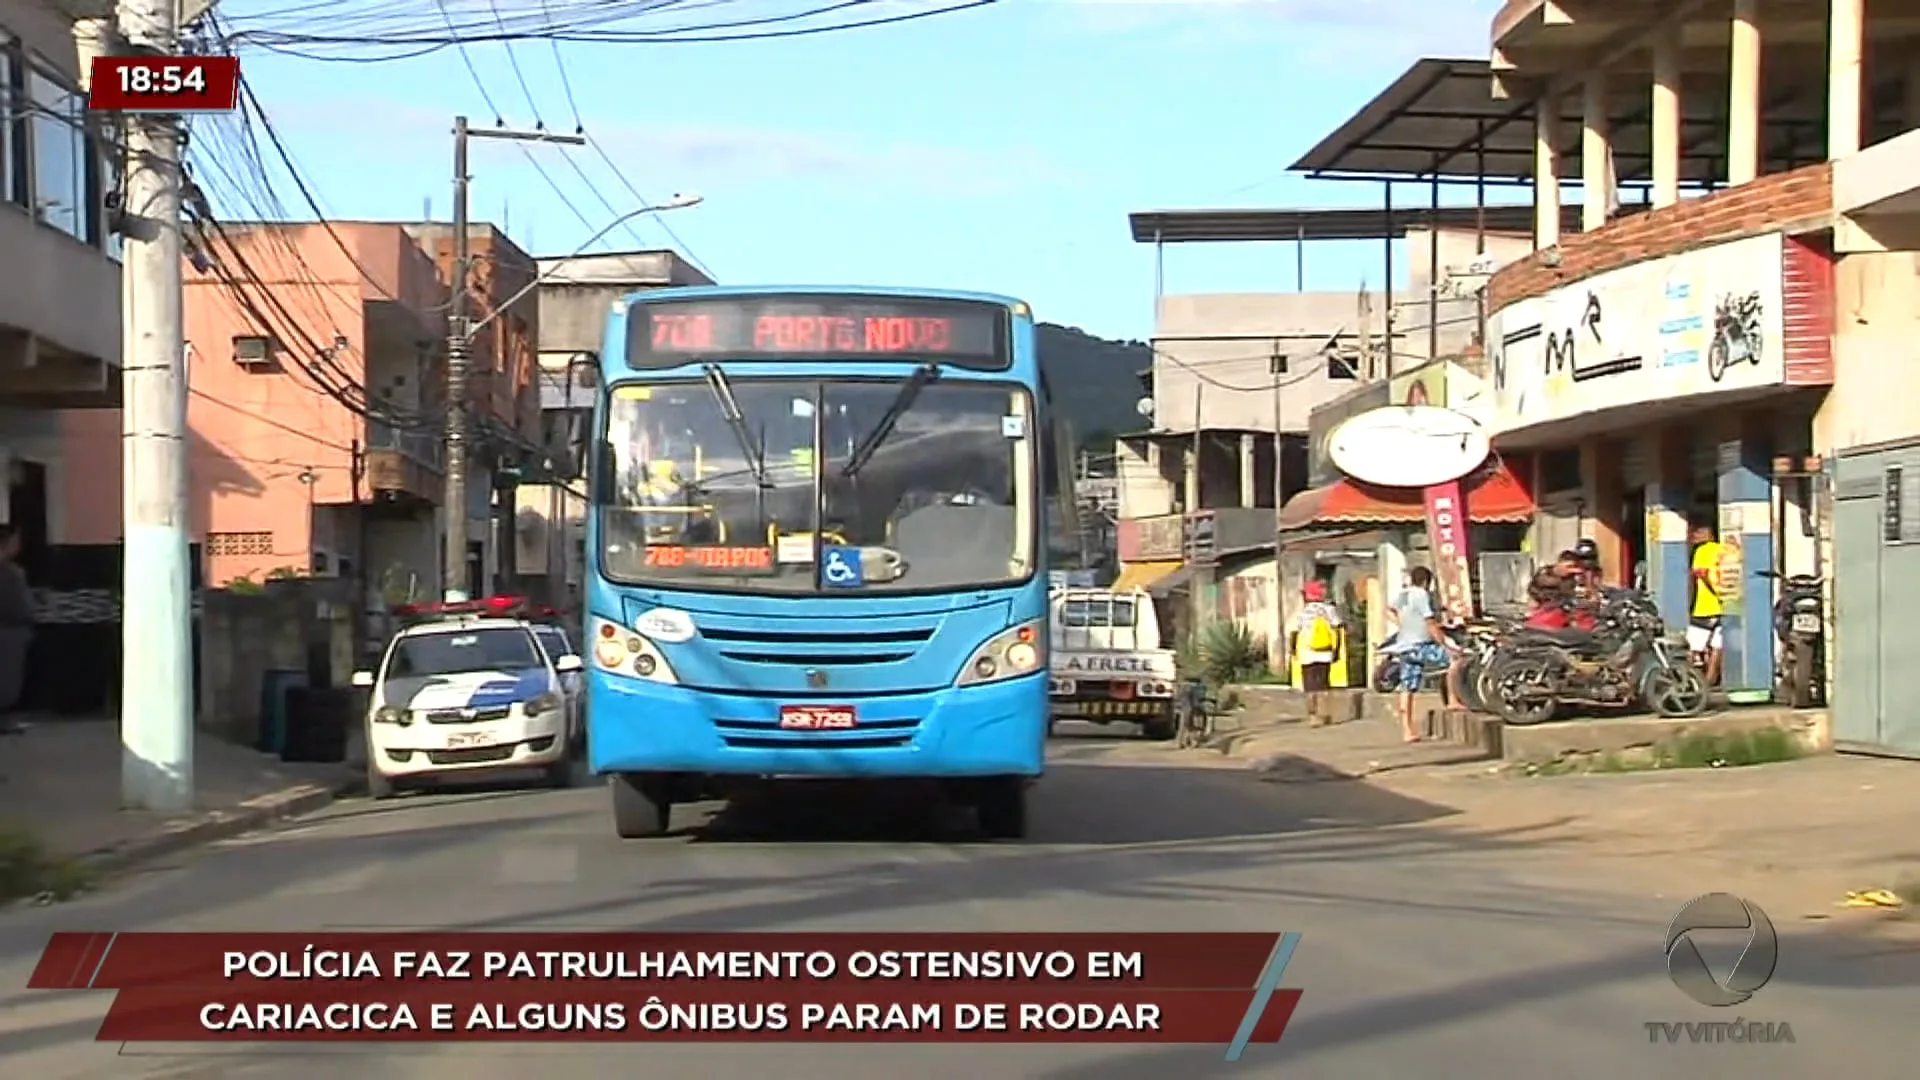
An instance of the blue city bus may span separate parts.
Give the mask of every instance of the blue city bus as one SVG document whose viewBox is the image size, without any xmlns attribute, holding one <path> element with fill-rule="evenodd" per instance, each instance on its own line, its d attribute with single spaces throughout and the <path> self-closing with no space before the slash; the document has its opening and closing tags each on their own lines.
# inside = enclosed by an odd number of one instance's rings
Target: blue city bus
<svg viewBox="0 0 1920 1080">
<path fill-rule="evenodd" d="M 632 293 L 616 303 L 607 325 L 588 461 L 585 594 L 589 763 L 610 779 L 616 833 L 629 839 L 666 833 L 673 805 L 730 796 L 744 785 L 786 778 L 915 779 L 976 811 L 983 833 L 998 839 L 1025 835 L 1027 786 L 1043 771 L 1047 722 L 1047 501 L 1060 493 L 1063 457 L 1036 357 L 1033 317 L 1026 303 L 994 295 L 893 289 L 693 287 Z"/>
</svg>

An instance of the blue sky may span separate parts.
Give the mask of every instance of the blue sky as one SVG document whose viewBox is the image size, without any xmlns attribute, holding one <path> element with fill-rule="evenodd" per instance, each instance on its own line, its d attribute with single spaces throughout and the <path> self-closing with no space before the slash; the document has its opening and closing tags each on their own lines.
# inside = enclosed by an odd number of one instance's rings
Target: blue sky
<svg viewBox="0 0 1920 1080">
<path fill-rule="evenodd" d="M 664 219 L 723 283 L 837 283 L 967 287 L 1024 296 L 1042 317 L 1113 337 L 1146 337 L 1152 323 L 1153 252 L 1129 239 L 1129 210 L 1217 206 L 1375 205 L 1377 186 L 1289 179 L 1282 170 L 1422 55 L 1484 56 L 1493 0 L 1007 0 L 989 8 L 902 25 L 780 41 L 673 45 L 581 45 L 517 44 L 487 45 L 467 49 L 483 86 L 511 126 L 573 130 L 568 84 L 584 123 L 637 191 L 657 201 L 674 192 L 700 192 L 706 203 Z M 331 63 L 242 50 L 245 73 L 330 216 L 417 219 L 427 202 L 444 218 L 450 201 L 449 119 L 458 112 L 486 125 L 495 118 L 457 51 L 376 65 Z M 546 146 L 532 150 L 552 185 L 513 147 L 477 143 L 473 163 L 473 216 L 505 224 L 516 241 L 538 255 L 567 254 L 637 200 L 595 152 Z M 1194 245 L 1167 250 L 1169 292 L 1292 290 L 1293 251 L 1276 245 Z M 1378 246 L 1309 250 L 1308 288 L 1379 285 Z M 599 246 L 616 249 L 670 244 L 658 224 L 640 219 Z M 285 0 L 229 0 L 221 10 L 238 16 Z M 572 153 L 588 181 L 560 158 Z"/>
</svg>

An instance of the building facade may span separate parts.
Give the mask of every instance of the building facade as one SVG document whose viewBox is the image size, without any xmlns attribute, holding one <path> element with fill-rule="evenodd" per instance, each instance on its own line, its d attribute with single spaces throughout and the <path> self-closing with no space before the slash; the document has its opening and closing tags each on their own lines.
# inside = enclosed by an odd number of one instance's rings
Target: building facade
<svg viewBox="0 0 1920 1080">
<path fill-rule="evenodd" d="M 119 247 L 106 199 L 117 183 L 119 160 L 113 139 L 87 115 L 70 20 L 52 6 L 20 0 L 0 0 L 0 254 L 0 406 L 0 477 L 5 477 L 8 497 L 0 501 L 0 519 L 21 529 L 30 580 L 44 581 L 49 547 L 74 543 L 64 494 L 77 466 L 65 455 L 58 409 L 112 409 L 120 399 L 121 336 Z"/>
<path fill-rule="evenodd" d="M 539 456 L 539 391 L 536 378 L 540 307 L 535 284 L 540 270 L 535 260 L 494 225 L 483 223 L 468 225 L 465 306 L 472 329 L 469 393 L 475 427 L 468 472 L 466 593 L 476 596 L 519 587 L 514 569 L 514 492 L 518 480 Z M 404 229 L 431 258 L 443 282 L 458 282 L 463 275 L 455 264 L 455 232 L 447 223 L 414 223 Z"/>
<path fill-rule="evenodd" d="M 1685 621 L 1689 599 L 1688 527 L 1709 527 L 1720 539 L 1727 691 L 1737 700 L 1766 698 L 1773 689 L 1777 646 L 1771 613 L 1780 576 L 1812 573 L 1829 582 L 1828 658 L 1836 743 L 1920 754 L 1920 727 L 1893 704 L 1920 685 L 1893 657 L 1908 632 L 1897 615 L 1914 558 L 1902 528 L 1904 472 L 1920 439 L 1920 414 L 1903 404 L 1916 357 L 1915 168 L 1920 122 L 1920 29 L 1893 7 L 1848 0 L 1802 5 L 1677 5 L 1653 16 L 1514 0 L 1494 22 L 1496 92 L 1532 108 L 1538 205 L 1558 205 L 1562 179 L 1581 182 L 1580 231 L 1562 233 L 1558 214 L 1540 213 L 1536 253 L 1495 275 L 1486 290 L 1499 445 L 1535 448 L 1544 506 L 1536 529 L 1542 549 L 1581 533 L 1599 539 L 1610 575 L 1623 581 L 1641 563 L 1670 623 Z M 1647 181 L 1645 206 L 1625 208 L 1618 193 L 1625 171 Z M 1619 45 L 1594 67 L 1583 43 L 1604 39 Z"/>
<path fill-rule="evenodd" d="M 397 224 L 223 225 L 218 274 L 186 266 L 184 296 L 188 393 L 190 535 L 201 551 L 201 579 L 216 588 L 291 576 L 338 577 L 363 582 L 368 610 L 437 594 L 440 574 L 440 433 L 433 423 L 445 399 L 437 384 L 446 289 L 430 261 Z M 115 543 L 122 532 L 118 409 L 63 413 L 64 452 L 75 466 L 66 477 L 70 532 L 80 543 Z"/>
</svg>

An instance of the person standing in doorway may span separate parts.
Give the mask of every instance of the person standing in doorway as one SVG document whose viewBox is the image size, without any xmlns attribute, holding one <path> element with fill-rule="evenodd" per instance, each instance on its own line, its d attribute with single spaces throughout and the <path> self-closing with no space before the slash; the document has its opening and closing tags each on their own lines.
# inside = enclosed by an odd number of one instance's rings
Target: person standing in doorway
<svg viewBox="0 0 1920 1080">
<path fill-rule="evenodd" d="M 35 622 L 34 603 L 24 571 L 18 562 L 21 546 L 21 539 L 16 526 L 0 523 L 0 734 L 19 734 L 25 727 L 13 714 L 19 705 L 23 688 L 28 646 L 32 638 Z"/>
<path fill-rule="evenodd" d="M 1414 567 L 1409 574 L 1409 584 L 1394 597 L 1390 604 L 1390 615 L 1396 627 L 1395 637 L 1389 647 L 1399 659 L 1400 673 L 1397 704 L 1405 742 L 1421 742 L 1422 730 L 1415 720 L 1415 696 L 1423 686 L 1428 672 L 1444 668 L 1449 659 L 1441 626 L 1436 614 L 1431 592 L 1433 572 L 1425 567 Z"/>
<path fill-rule="evenodd" d="M 1320 726 L 1332 722 L 1332 711 L 1327 699 L 1331 686 L 1331 671 L 1339 650 L 1340 615 L 1336 607 L 1328 601 L 1328 590 L 1325 582 L 1314 580 L 1306 583 L 1303 589 L 1303 608 L 1295 615 L 1290 635 L 1292 654 L 1298 663 L 1301 674 L 1301 688 L 1305 695 L 1309 726 Z"/>
<path fill-rule="evenodd" d="M 1692 530 L 1691 584 L 1692 596 L 1689 611 L 1688 646 L 1696 665 L 1702 667 L 1708 687 L 1717 685 L 1721 676 L 1723 604 L 1719 591 L 1719 566 L 1724 550 L 1712 527 L 1704 523 L 1696 523 Z"/>
</svg>

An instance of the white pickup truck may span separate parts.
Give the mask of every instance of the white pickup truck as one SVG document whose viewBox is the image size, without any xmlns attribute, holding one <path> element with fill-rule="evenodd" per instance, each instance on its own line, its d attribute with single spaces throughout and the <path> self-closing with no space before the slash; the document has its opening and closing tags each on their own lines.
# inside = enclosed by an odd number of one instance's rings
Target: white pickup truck
<svg viewBox="0 0 1920 1080">
<path fill-rule="evenodd" d="M 1174 706 L 1178 684 L 1173 650 L 1161 648 L 1159 628 L 1151 597 L 1143 591 L 1119 592 L 1095 589 L 1066 588 L 1053 590 L 1050 596 L 1051 635 L 1050 724 L 1064 717 L 1106 725 L 1118 722 L 1137 723 L 1149 739 L 1171 739 L 1179 733 Z"/>
</svg>

